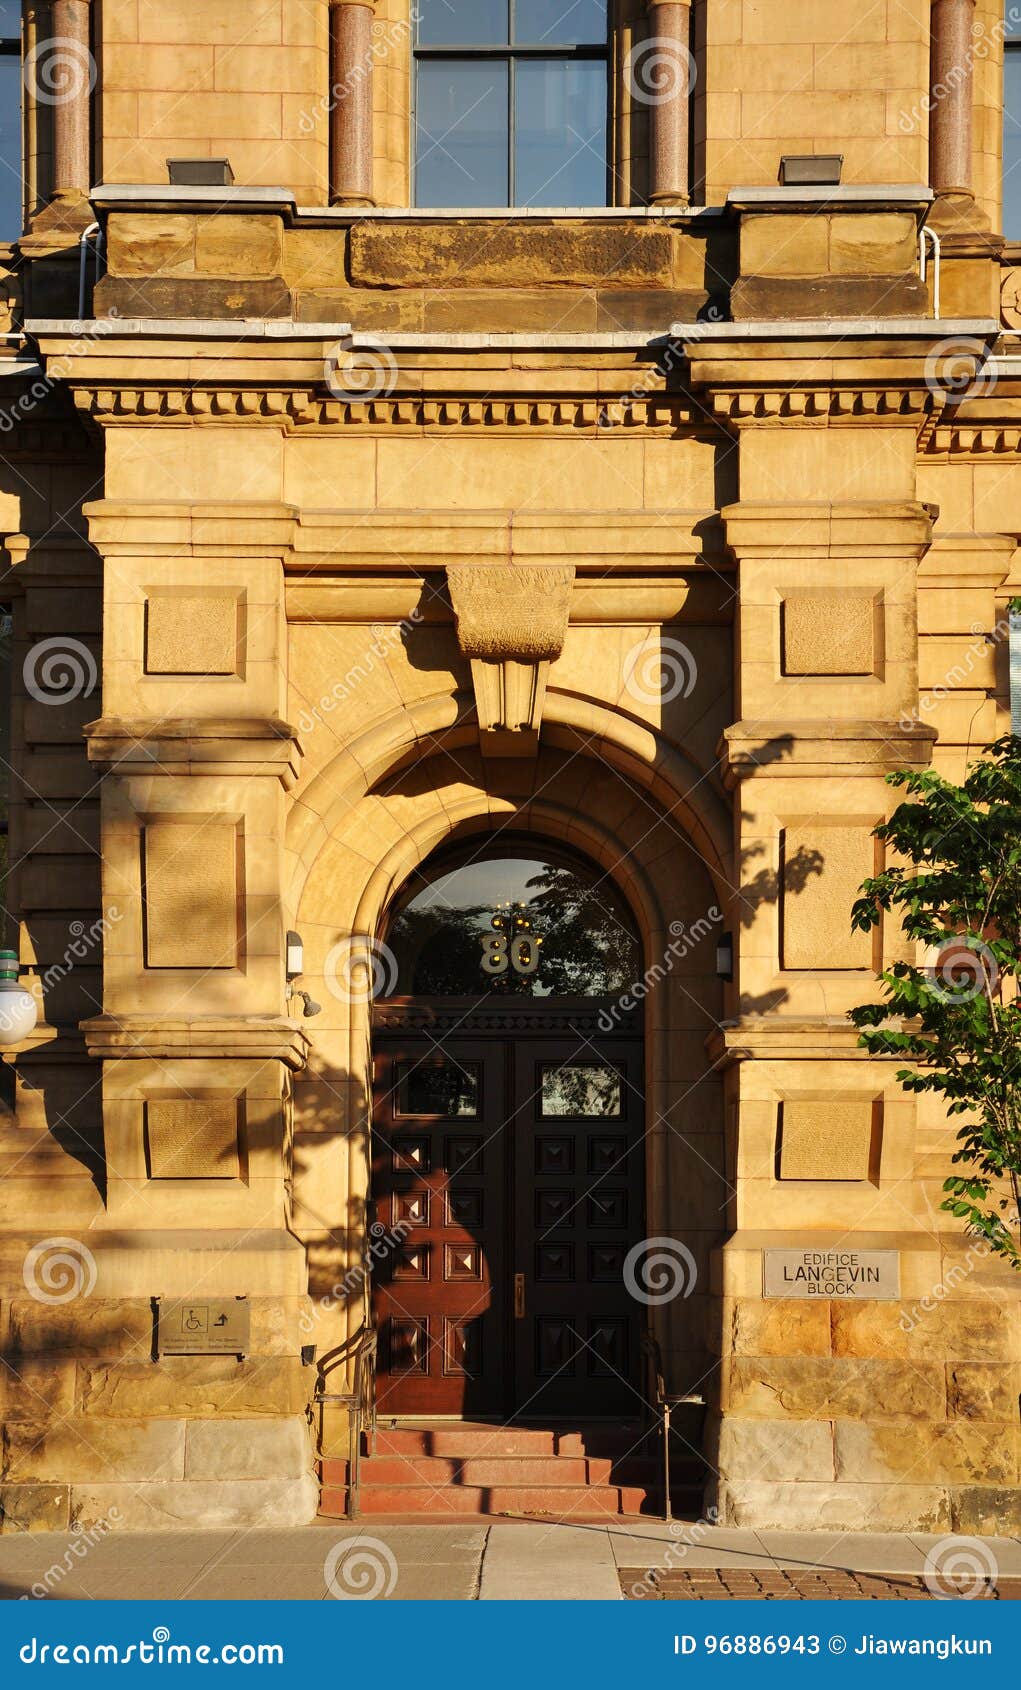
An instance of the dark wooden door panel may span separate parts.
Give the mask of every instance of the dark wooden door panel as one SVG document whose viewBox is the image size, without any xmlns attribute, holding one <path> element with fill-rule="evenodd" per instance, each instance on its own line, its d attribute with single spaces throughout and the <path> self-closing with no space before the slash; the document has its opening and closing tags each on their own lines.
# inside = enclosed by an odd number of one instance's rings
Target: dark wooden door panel
<svg viewBox="0 0 1021 1690">
<path fill-rule="evenodd" d="M 506 1400 L 507 1188 L 505 1175 L 506 1067 L 504 1045 L 460 1038 L 443 1045 L 413 1039 L 381 1045 L 376 1054 L 373 1159 L 373 1196 L 376 1225 L 401 1229 L 402 1243 L 378 1261 L 374 1270 L 374 1311 L 380 1338 L 377 1402 L 379 1414 L 477 1414 L 502 1412 Z"/>
<path fill-rule="evenodd" d="M 512 1269 L 524 1278 L 524 1297 L 517 1302 L 514 1325 L 516 1411 L 527 1416 L 638 1413 L 640 1311 L 624 1285 L 623 1266 L 629 1246 L 643 1235 L 643 1082 L 641 1041 L 537 1039 L 520 1042 L 515 1052 L 514 1187 L 517 1200 Z"/>
<path fill-rule="evenodd" d="M 551 1416 L 634 1415 L 638 1410 L 640 1310 L 626 1290 L 622 1273 L 627 1250 L 644 1235 L 643 1075 L 641 1038 L 591 1039 L 564 1033 L 561 1011 L 550 1007 L 556 1033 L 490 1036 L 444 1033 L 440 1040 L 388 1035 L 377 1039 L 373 1182 L 376 1225 L 402 1229 L 402 1243 L 374 1267 L 374 1311 L 380 1335 L 378 1406 L 381 1415 L 433 1414 Z"/>
</svg>

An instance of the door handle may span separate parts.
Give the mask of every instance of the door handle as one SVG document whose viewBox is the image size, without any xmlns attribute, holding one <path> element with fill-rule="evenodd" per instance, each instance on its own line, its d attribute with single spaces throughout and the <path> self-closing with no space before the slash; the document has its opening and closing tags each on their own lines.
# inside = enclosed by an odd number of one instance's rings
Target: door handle
<svg viewBox="0 0 1021 1690">
<path fill-rule="evenodd" d="M 525 1273 L 515 1273 L 514 1278 L 514 1315 L 516 1320 L 524 1319 L 526 1315 Z"/>
</svg>

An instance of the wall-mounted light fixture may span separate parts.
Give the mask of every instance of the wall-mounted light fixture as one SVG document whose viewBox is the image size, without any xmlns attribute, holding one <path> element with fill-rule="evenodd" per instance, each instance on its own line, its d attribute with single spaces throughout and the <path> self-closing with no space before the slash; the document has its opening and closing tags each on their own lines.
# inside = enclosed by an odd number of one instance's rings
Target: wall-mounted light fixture
<svg viewBox="0 0 1021 1690">
<path fill-rule="evenodd" d="M 716 973 L 723 981 L 732 981 L 734 976 L 734 948 L 733 933 L 723 933 L 717 945 L 716 956 Z"/>
<path fill-rule="evenodd" d="M 836 186 L 841 183 L 844 155 L 781 155 L 779 179 L 782 186 Z"/>
<path fill-rule="evenodd" d="M 286 938 L 286 978 L 289 983 L 303 974 L 303 942 L 300 935 L 293 931 L 288 931 Z"/>
<path fill-rule="evenodd" d="M 21 1044 L 33 1032 L 38 1020 L 38 1005 L 35 997 L 19 981 L 19 953 L 9 950 L 0 951 L 0 1048 L 12 1048 Z"/>
<path fill-rule="evenodd" d="M 176 186 L 205 187 L 232 187 L 235 179 L 229 160 L 225 158 L 207 159 L 167 159 L 167 165 L 170 184 Z"/>
</svg>

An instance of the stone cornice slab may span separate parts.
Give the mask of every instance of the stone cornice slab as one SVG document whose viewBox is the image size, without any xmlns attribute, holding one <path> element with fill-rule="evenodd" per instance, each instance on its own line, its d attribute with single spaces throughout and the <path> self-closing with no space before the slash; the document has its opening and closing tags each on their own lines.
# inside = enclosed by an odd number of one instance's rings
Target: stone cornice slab
<svg viewBox="0 0 1021 1690">
<path fill-rule="evenodd" d="M 90 1056 L 106 1060 L 123 1059 L 169 1060 L 173 1058 L 278 1060 L 294 1072 L 305 1066 L 312 1044 L 298 1022 L 282 1016 L 214 1016 L 189 1018 L 147 1015 L 120 1016 L 109 1013 L 81 1022 L 80 1026 Z"/>
<path fill-rule="evenodd" d="M 776 558 L 778 523 L 783 525 L 782 551 L 785 559 L 811 558 L 856 559 L 875 557 L 921 561 L 932 540 L 933 514 L 930 508 L 917 502 L 860 502 L 841 503 L 765 504 L 741 503 L 725 507 L 721 513 L 729 548 L 741 559 Z"/>
<path fill-rule="evenodd" d="M 717 748 L 724 784 L 729 788 L 750 777 L 829 778 L 837 774 L 843 779 L 854 773 L 879 777 L 895 769 L 928 767 L 938 734 L 934 728 L 918 723 L 906 727 L 896 722 L 791 720 L 782 722 L 737 723 L 726 730 Z"/>
<path fill-rule="evenodd" d="M 184 719 L 168 720 L 104 718 L 88 724 L 84 730 L 89 761 L 107 773 L 126 775 L 259 776 L 276 777 L 289 792 L 297 782 L 303 750 L 295 727 L 274 718 L 266 721 Z"/>
</svg>

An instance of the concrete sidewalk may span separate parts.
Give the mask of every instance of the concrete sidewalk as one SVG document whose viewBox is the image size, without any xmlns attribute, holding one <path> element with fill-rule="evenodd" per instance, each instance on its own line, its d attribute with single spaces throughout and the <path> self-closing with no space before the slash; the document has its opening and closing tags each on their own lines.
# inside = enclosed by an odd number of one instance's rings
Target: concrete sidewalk
<svg viewBox="0 0 1021 1690">
<path fill-rule="evenodd" d="M 885 1535 L 743 1531 L 635 1520 L 573 1524 L 482 1520 L 450 1525 L 373 1519 L 355 1524 L 324 1522 L 296 1530 L 108 1534 L 93 1542 L 70 1533 L 0 1537 L 0 1598 L 62 1600 L 216 1599 L 551 1600 L 622 1600 L 621 1569 L 628 1596 L 693 1594 L 683 1575 L 719 1570 L 722 1583 L 702 1581 L 698 1593 L 716 1596 L 790 1593 L 777 1576 L 786 1572 L 905 1575 L 926 1585 L 918 1594 L 965 1594 L 940 1583 L 955 1566 L 967 1580 L 1002 1584 L 1005 1597 L 1021 1588 L 1021 1540 Z M 842 1588 L 839 1578 L 821 1581 L 817 1595 L 862 1594 L 849 1582 Z"/>
</svg>

